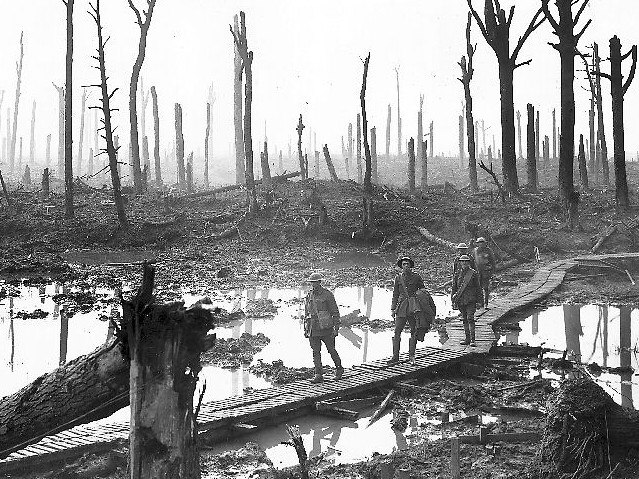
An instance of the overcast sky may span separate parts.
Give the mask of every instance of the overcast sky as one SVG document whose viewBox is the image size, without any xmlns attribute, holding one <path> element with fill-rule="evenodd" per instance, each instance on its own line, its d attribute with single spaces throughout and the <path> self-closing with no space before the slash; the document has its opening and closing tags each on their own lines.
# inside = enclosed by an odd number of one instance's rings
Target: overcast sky
<svg viewBox="0 0 639 479">
<path fill-rule="evenodd" d="M 183 105 L 186 151 L 203 151 L 206 103 L 211 82 L 215 91 L 213 136 L 215 157 L 226 162 L 233 140 L 233 107 L 232 102 L 233 48 L 228 26 L 239 9 L 246 11 L 249 47 L 254 51 L 254 103 L 253 127 L 255 144 L 263 140 L 265 123 L 270 144 L 287 152 L 289 140 L 295 145 L 297 115 L 304 114 L 304 123 L 317 133 L 318 146 L 326 142 L 336 155 L 341 151 L 340 138 L 358 113 L 364 56 L 371 53 L 367 94 L 369 126 L 377 126 L 382 152 L 388 102 L 392 105 L 391 150 L 397 151 L 395 67 L 399 67 L 403 137 L 415 136 L 419 94 L 425 94 L 424 123 L 435 122 L 435 151 L 457 153 L 458 117 L 462 107 L 463 94 L 457 62 L 465 51 L 466 0 L 324 0 L 320 1 L 288 0 L 219 1 L 209 0 L 158 0 L 150 29 L 146 59 L 143 68 L 145 88 L 156 85 L 160 104 L 162 149 L 169 148 L 175 137 L 173 126 L 174 102 Z M 6 133 L 6 109 L 15 102 L 15 69 L 20 31 L 24 29 L 25 55 L 18 129 L 27 146 L 32 103 L 37 100 L 36 137 L 38 156 L 43 157 L 46 134 L 53 133 L 53 152 L 57 143 L 57 94 L 50 82 L 64 83 L 65 9 L 60 0 L 0 1 L 0 89 L 5 90 L 0 127 L 0 137 Z M 546 22 L 531 37 L 519 55 L 520 62 L 532 58 L 532 64 L 515 70 L 515 108 L 524 114 L 528 101 L 540 108 L 542 133 L 551 136 L 551 109 L 556 106 L 559 125 L 559 54 L 547 44 L 555 38 Z M 123 145 L 128 143 L 128 86 L 140 34 L 126 0 L 102 0 L 104 29 L 112 38 L 106 51 L 110 86 L 120 88 L 114 99 L 121 110 L 115 119 Z M 598 41 L 602 57 L 608 57 L 608 40 L 614 33 L 620 36 L 624 52 L 637 40 L 638 0 L 592 0 L 582 18 L 594 20 L 581 42 L 582 46 Z M 478 45 L 472 86 L 475 117 L 490 126 L 487 142 L 491 144 L 493 131 L 499 148 L 499 88 L 495 57 L 474 23 L 471 37 Z M 98 81 L 91 57 L 96 46 L 95 25 L 87 12 L 88 0 L 75 0 L 74 111 L 79 111 L 80 86 Z M 636 81 L 626 95 L 626 152 L 633 157 L 639 148 L 638 134 L 639 86 Z M 513 45 L 526 27 L 540 0 L 518 0 L 511 35 Z M 588 94 L 582 90 L 582 73 L 576 83 L 577 133 L 587 134 Z M 604 102 L 609 140 L 612 144 L 609 84 L 604 80 Z M 150 103 L 147 112 L 147 135 L 153 133 Z M 476 9 L 483 15 L 483 0 L 474 0 Z M 514 0 L 502 0 L 502 6 L 508 9 Z M 76 118 L 73 131 L 78 135 L 80 121 Z M 98 93 L 95 89 L 90 104 L 94 104 Z"/>
</svg>

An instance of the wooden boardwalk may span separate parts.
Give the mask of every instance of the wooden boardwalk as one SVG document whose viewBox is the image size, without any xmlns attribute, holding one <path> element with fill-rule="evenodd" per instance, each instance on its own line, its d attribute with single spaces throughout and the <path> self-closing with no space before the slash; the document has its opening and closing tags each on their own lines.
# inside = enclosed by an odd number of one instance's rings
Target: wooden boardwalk
<svg viewBox="0 0 639 479">
<path fill-rule="evenodd" d="M 311 412 L 316 402 L 361 393 L 435 371 L 453 363 L 470 359 L 475 355 L 488 353 L 496 338 L 492 325 L 505 317 L 530 306 L 550 293 L 563 281 L 566 272 L 583 262 L 628 258 L 639 258 L 639 254 L 630 254 L 590 256 L 558 261 L 539 268 L 531 280 L 476 314 L 476 347 L 461 346 L 458 341 L 463 338 L 463 328 L 460 322 L 449 323 L 446 327 L 450 339 L 440 347 L 425 347 L 417 350 L 415 366 L 409 364 L 406 352 L 400 358 L 400 364 L 386 365 L 386 359 L 365 363 L 346 370 L 341 380 L 328 380 L 320 384 L 311 384 L 308 379 L 203 404 L 198 417 L 199 430 L 209 438 L 223 439 L 239 429 L 272 422 L 275 415 L 280 422 L 292 416 Z M 115 440 L 127 440 L 129 428 L 127 421 L 102 426 L 84 425 L 47 437 L 35 444 L 30 445 L 0 461 L 0 473 L 23 469 L 30 465 L 76 457 L 81 454 L 111 449 Z"/>
</svg>

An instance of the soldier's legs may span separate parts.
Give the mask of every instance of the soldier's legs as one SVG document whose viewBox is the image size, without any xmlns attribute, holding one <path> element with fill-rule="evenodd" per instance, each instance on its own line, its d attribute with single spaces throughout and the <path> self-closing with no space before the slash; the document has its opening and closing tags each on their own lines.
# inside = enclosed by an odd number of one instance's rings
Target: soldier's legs
<svg viewBox="0 0 639 479">
<path fill-rule="evenodd" d="M 337 370 L 343 369 L 342 368 L 341 360 L 336 350 L 335 343 L 335 337 L 332 335 L 328 335 L 326 336 L 322 336 L 321 339 L 324 343 L 332 359 Z"/>
<path fill-rule="evenodd" d="M 471 340 L 470 331 L 470 327 L 468 319 L 468 315 L 469 305 L 464 305 L 460 307 L 460 311 L 462 315 L 462 319 L 465 333 L 465 339 L 459 342 L 462 345 L 466 345 L 470 344 Z M 474 309 L 473 312 L 474 314 Z"/>
<path fill-rule="evenodd" d="M 483 293 L 483 302 L 485 307 L 487 307 L 489 298 L 489 293 L 490 279 L 492 274 L 489 272 L 480 273 L 480 282 Z"/>
<path fill-rule="evenodd" d="M 322 337 L 316 336 L 309 337 L 309 341 L 312 351 L 314 368 L 316 376 L 322 376 L 321 348 Z"/>
<path fill-rule="evenodd" d="M 392 350 L 393 354 L 390 363 L 395 363 L 399 361 L 399 357 L 401 340 L 401 335 L 408 319 L 404 316 L 395 316 L 395 324 L 394 335 L 392 339 Z"/>
<path fill-rule="evenodd" d="M 475 347 L 475 318 L 474 320 L 475 306 L 470 304 L 466 312 L 466 316 L 468 324 L 468 328 L 467 339 L 469 335 L 469 343 L 471 347 Z"/>
</svg>

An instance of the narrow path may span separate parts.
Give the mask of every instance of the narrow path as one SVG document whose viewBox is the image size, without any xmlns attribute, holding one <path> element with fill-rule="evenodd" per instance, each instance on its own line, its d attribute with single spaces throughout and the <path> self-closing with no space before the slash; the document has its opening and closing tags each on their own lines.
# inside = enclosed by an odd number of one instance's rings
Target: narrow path
<svg viewBox="0 0 639 479">
<path fill-rule="evenodd" d="M 406 352 L 401 355 L 399 364 L 389 366 L 386 359 L 368 362 L 346 370 L 342 379 L 316 384 L 303 380 L 203 404 L 198 419 L 200 431 L 210 440 L 223 440 L 236 431 L 250 425 L 258 426 L 272 422 L 277 415 L 277 422 L 312 411 L 316 402 L 354 394 L 385 386 L 443 368 L 453 363 L 470 359 L 476 355 L 488 353 L 496 339 L 492 326 L 503 318 L 528 307 L 549 294 L 561 284 L 566 273 L 582 261 L 604 260 L 627 258 L 639 258 L 639 253 L 626 254 L 586 256 L 554 262 L 538 269 L 531 280 L 498 300 L 487 309 L 480 310 L 476 316 L 476 347 L 462 346 L 458 342 L 464 337 L 461 322 L 449 323 L 446 328 L 450 339 L 440 347 L 425 347 L 417 350 L 415 366 L 409 364 Z M 114 441 L 127 439 L 129 431 L 128 421 L 101 426 L 83 425 L 45 438 L 38 442 L 12 454 L 0 462 L 0 473 L 21 470 L 31 465 L 71 458 L 85 453 L 112 449 Z"/>
</svg>

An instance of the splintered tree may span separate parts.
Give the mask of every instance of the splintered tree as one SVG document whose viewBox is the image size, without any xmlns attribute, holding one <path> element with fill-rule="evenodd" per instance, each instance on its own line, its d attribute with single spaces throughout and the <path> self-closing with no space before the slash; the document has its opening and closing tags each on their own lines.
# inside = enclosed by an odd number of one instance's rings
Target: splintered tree
<svg viewBox="0 0 639 479">
<path fill-rule="evenodd" d="M 140 11 L 134 4 L 132 0 L 128 0 L 129 6 L 134 13 L 136 18 L 136 22 L 140 29 L 140 35 L 138 53 L 134 63 L 130 82 L 129 97 L 129 111 L 133 174 L 134 186 L 136 193 L 140 194 L 144 192 L 145 186 L 143 183 L 142 172 L 140 164 L 140 145 L 138 129 L 137 96 L 138 82 L 145 56 L 148 33 L 156 0 L 146 0 L 147 6 L 147 10 Z"/>
<path fill-rule="evenodd" d="M 118 147 L 114 141 L 111 113 L 113 110 L 110 105 L 110 101 L 117 90 L 117 88 L 109 93 L 107 82 L 105 53 L 104 46 L 106 41 L 103 37 L 103 31 L 100 12 L 100 0 L 96 0 L 95 6 L 90 4 L 91 10 L 89 12 L 96 24 L 98 41 L 97 57 L 100 76 L 100 85 L 94 85 L 99 87 L 101 95 L 101 106 L 97 107 L 90 107 L 102 110 L 103 116 L 102 122 L 104 133 L 102 136 L 106 143 L 106 148 L 101 150 L 100 154 L 106 153 L 108 158 L 113 190 L 114 201 L 119 222 L 121 226 L 126 228 L 128 223 L 124 207 L 124 203 L 121 192 L 119 171 L 118 173 L 117 154 Z"/>
<path fill-rule="evenodd" d="M 205 187 L 208 188 L 209 186 L 209 143 L 210 131 L 211 123 L 210 125 L 211 113 L 211 104 L 207 101 L 206 108 L 206 119 L 205 142 L 205 154 L 204 177 Z"/>
<path fill-rule="evenodd" d="M 391 106 L 392 105 L 388 104 L 387 111 L 386 133 L 385 150 L 385 155 L 387 159 L 390 157 L 391 130 Z M 358 182 L 361 182 L 361 173 L 358 177 Z M 418 127 L 419 129 L 419 122 Z M 361 163 L 360 168 L 361 170 Z M 358 116 L 359 119 L 359 113 Z M 360 160 L 361 162 L 361 157 Z"/>
<path fill-rule="evenodd" d="M 611 69 L 609 74 L 598 71 L 596 74 L 609 79 L 611 83 L 611 88 L 613 123 L 614 163 L 615 172 L 616 202 L 618 207 L 625 208 L 629 206 L 628 186 L 627 181 L 625 159 L 624 116 L 624 97 L 634 78 L 637 64 L 637 46 L 633 45 L 627 53 L 621 55 L 621 41 L 616 35 L 610 39 L 610 61 Z M 632 63 L 628 77 L 625 82 L 622 72 L 622 61 L 631 56 Z"/>
<path fill-rule="evenodd" d="M 64 169 L 64 157 L 65 151 L 64 147 L 65 141 L 65 98 L 64 87 L 60 87 L 53 83 L 52 83 L 58 94 L 58 153 L 57 170 L 59 175 L 62 176 Z"/>
<path fill-rule="evenodd" d="M 462 72 L 459 81 L 463 84 L 466 106 L 465 110 L 467 141 L 469 160 L 468 164 L 469 168 L 469 173 L 470 187 L 472 192 L 478 192 L 478 185 L 476 161 L 476 151 L 474 125 L 473 110 L 473 101 L 470 89 L 470 84 L 474 73 L 473 64 L 473 57 L 477 47 L 472 45 L 470 36 L 472 21 L 472 15 L 469 11 L 466 29 L 467 56 L 462 56 L 459 64 Z M 520 141 L 520 151 L 521 149 L 521 139 Z"/>
<path fill-rule="evenodd" d="M 29 164 L 33 166 L 35 159 L 35 132 L 36 110 L 36 101 L 34 100 L 32 104 L 32 113 L 30 133 L 30 143 L 29 160 Z"/>
<path fill-rule="evenodd" d="M 417 121 L 417 134 L 416 157 L 421 159 L 422 153 L 422 144 L 424 135 L 423 134 L 423 109 L 424 95 L 420 93 L 419 98 L 419 107 Z"/>
<path fill-rule="evenodd" d="M 522 147 L 521 126 L 521 113 L 518 109 L 516 112 L 517 123 L 517 127 L 518 149 L 518 158 L 522 158 L 523 157 L 522 152 Z"/>
<path fill-rule="evenodd" d="M 74 0 L 62 0 L 66 7 L 66 41 L 67 45 L 65 63 L 66 61 L 64 95 L 65 107 L 64 120 L 65 124 L 64 141 L 64 160 L 65 182 L 65 216 L 70 219 L 74 216 L 73 193 L 73 181 L 72 120 L 72 115 L 73 77 L 72 72 L 73 68 L 73 14 Z"/>
<path fill-rule="evenodd" d="M 245 179 L 244 137 L 242 122 L 242 101 L 243 97 L 242 90 L 242 58 L 237 44 L 234 44 L 234 130 L 235 134 L 236 178 L 236 184 L 242 184 Z M 238 15 L 234 15 L 233 33 L 238 39 L 240 36 L 240 32 L 238 19 Z"/>
<path fill-rule="evenodd" d="M 536 191 L 537 187 L 537 176 L 536 153 L 536 143 L 534 115 L 534 106 L 528 102 L 527 107 L 527 166 L 528 186 L 531 191 Z"/>
<path fill-rule="evenodd" d="M 83 88 L 82 96 L 81 100 L 80 121 L 80 129 L 78 141 L 78 152 L 76 164 L 77 170 L 77 174 L 80 175 L 82 171 L 82 165 L 83 157 L 82 159 L 83 149 L 83 145 L 85 122 L 85 115 L 86 101 L 87 97 L 86 88 Z"/>
<path fill-rule="evenodd" d="M 335 170 L 329 151 L 327 144 L 325 144 L 323 148 L 323 151 L 328 170 L 332 180 L 334 181 L 338 181 L 338 177 Z"/>
<path fill-rule="evenodd" d="M 13 115 L 13 124 L 10 145 L 10 152 L 9 156 L 10 162 L 10 169 L 13 170 L 15 161 L 16 140 L 19 105 L 22 76 L 23 61 L 24 53 L 23 32 L 21 32 L 20 39 L 20 54 L 18 62 L 16 62 L 16 71 L 17 75 L 16 86 L 15 101 Z M 68 7 L 68 3 L 70 3 L 72 8 L 73 0 L 68 0 L 64 2 Z"/>
<path fill-rule="evenodd" d="M 253 51 L 249 51 L 248 47 L 245 16 L 244 12 L 240 12 L 240 27 L 237 35 L 232 26 L 228 25 L 236 47 L 242 60 L 242 68 L 240 72 L 240 81 L 244 72 L 244 104 L 243 133 L 245 160 L 245 185 L 249 194 L 248 203 L 248 209 L 249 213 L 257 212 L 258 207 L 253 168 L 252 123 L 251 125 L 252 105 L 252 88 L 253 84 L 252 71 Z M 302 170 L 302 175 L 306 174 Z"/>
<path fill-rule="evenodd" d="M 261 155 L 262 184 L 267 187 L 271 186 L 272 182 L 268 154 L 268 145 L 267 141 L 264 141 L 264 149 Z"/>
<path fill-rule="evenodd" d="M 485 22 L 482 21 L 472 4 L 472 0 L 467 0 L 470 9 L 485 39 L 496 55 L 498 64 L 501 99 L 502 152 L 502 172 L 506 191 L 510 193 L 516 193 L 519 186 L 516 166 L 513 87 L 514 70 L 521 66 L 529 64 L 531 59 L 517 64 L 517 58 L 524 44 L 532 32 L 538 28 L 545 19 L 540 9 L 535 13 L 523 35 L 519 39 L 512 53 L 510 51 L 510 29 L 515 9 L 514 4 L 510 9 L 508 17 L 500 6 L 499 0 L 485 0 Z"/>
<path fill-rule="evenodd" d="M 152 103 L 154 126 L 154 155 L 155 177 L 155 181 L 158 188 L 162 183 L 160 156 L 159 133 L 159 118 L 158 103 L 157 94 L 155 86 L 152 86 L 151 89 Z"/>
<path fill-rule="evenodd" d="M 357 114 L 356 129 L 356 146 L 357 168 L 357 182 L 362 184 L 362 162 L 361 153 L 362 141 L 361 118 L 361 114 L 359 113 Z M 388 129 L 387 136 L 387 152 L 390 145 L 390 129 Z"/>
<path fill-rule="evenodd" d="M 402 131 L 400 107 L 400 99 L 399 76 L 399 67 L 395 68 L 396 76 L 397 98 L 397 112 L 398 134 L 398 156 L 401 156 L 402 152 Z M 366 131 L 366 128 L 363 129 Z"/>
<path fill-rule="evenodd" d="M 578 157 L 578 165 L 581 182 L 582 185 L 585 191 L 589 188 L 588 182 L 588 175 L 586 165 L 585 153 L 584 142 L 583 134 L 580 134 L 579 142 Z"/>
<path fill-rule="evenodd" d="M 593 72 L 595 77 L 597 116 L 597 143 L 599 146 L 598 150 L 600 151 L 600 160 L 602 167 L 603 178 L 605 186 L 609 184 L 609 175 L 608 152 L 605 132 L 605 128 L 603 112 L 603 102 L 601 84 L 601 71 L 600 66 L 601 60 L 599 54 L 597 43 L 593 43 L 593 54 L 594 70 Z"/>
<path fill-rule="evenodd" d="M 561 67 L 561 130 L 559 160 L 559 193 L 568 217 L 568 226 L 573 229 L 578 227 L 578 193 L 575 192 L 573 179 L 574 155 L 575 102 L 574 93 L 574 73 L 575 59 L 579 40 L 591 22 L 589 19 L 577 34 L 574 30 L 589 0 L 583 0 L 573 19 L 572 7 L 578 3 L 572 0 L 556 0 L 556 4 L 559 15 L 559 22 L 554 18 L 549 9 L 549 0 L 541 0 L 544 13 L 559 40 L 558 44 L 550 44 L 559 52 Z"/>
<path fill-rule="evenodd" d="M 175 121 L 176 141 L 175 145 L 178 177 L 178 185 L 183 189 L 186 185 L 184 157 L 184 138 L 182 128 L 182 108 L 179 103 L 175 103 Z"/>
<path fill-rule="evenodd" d="M 410 137 L 408 144 L 408 187 L 410 193 L 414 193 L 416 186 L 416 182 L 415 178 L 416 174 L 416 162 L 415 157 L 414 138 Z"/>
<path fill-rule="evenodd" d="M 297 141 L 298 149 L 298 160 L 302 179 L 307 179 L 307 173 L 305 170 L 305 163 L 302 151 L 302 134 L 305 127 L 302 121 L 302 114 L 300 114 L 298 122 L 296 129 L 298 136 L 298 143 Z"/>
<path fill-rule="evenodd" d="M 366 111 L 366 103 L 365 99 L 367 78 L 370 56 L 370 51 L 364 61 L 364 65 L 362 85 L 360 95 L 360 99 L 362 114 L 362 123 L 365 163 L 364 185 L 363 198 L 363 230 L 368 230 L 374 226 L 373 208 L 372 199 L 373 190 L 372 185 L 372 168 L 371 151 L 368 139 L 368 125 Z M 401 123 L 398 110 L 398 122 Z M 398 144 L 401 149 L 401 140 Z M 399 92 L 399 82 L 398 84 L 398 94 Z"/>
</svg>

